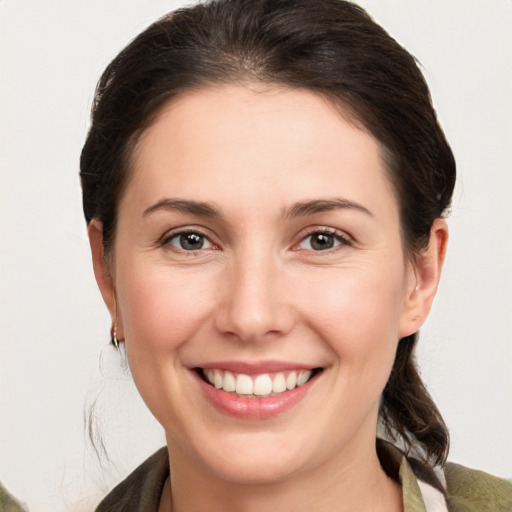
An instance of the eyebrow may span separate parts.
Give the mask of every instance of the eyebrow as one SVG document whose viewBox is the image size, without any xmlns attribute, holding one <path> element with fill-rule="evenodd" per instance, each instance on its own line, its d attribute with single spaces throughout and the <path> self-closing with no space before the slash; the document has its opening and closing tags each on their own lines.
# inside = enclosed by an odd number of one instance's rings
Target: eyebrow
<svg viewBox="0 0 512 512">
<path fill-rule="evenodd" d="M 305 216 L 341 209 L 354 209 L 362 212 L 373 217 L 373 215 L 369 210 L 360 204 L 344 198 L 334 198 L 332 199 L 318 199 L 299 202 L 284 210 L 283 217 L 293 218 Z M 143 213 L 144 217 L 156 211 L 163 210 L 177 211 L 185 213 L 207 217 L 222 219 L 223 216 L 219 209 L 210 203 L 198 201 L 181 199 L 163 198 L 147 208 Z"/>
<path fill-rule="evenodd" d="M 163 210 L 170 210 L 202 216 L 208 217 L 221 218 L 223 217 L 218 208 L 209 203 L 190 200 L 166 198 L 164 198 L 147 208 L 143 213 L 144 217 L 156 211 Z"/>
<path fill-rule="evenodd" d="M 298 202 L 284 212 L 284 217 L 299 217 L 304 216 L 341 209 L 353 209 L 360 211 L 373 217 L 373 214 L 367 208 L 360 204 L 344 198 L 334 198 L 332 199 L 323 199 Z"/>
</svg>

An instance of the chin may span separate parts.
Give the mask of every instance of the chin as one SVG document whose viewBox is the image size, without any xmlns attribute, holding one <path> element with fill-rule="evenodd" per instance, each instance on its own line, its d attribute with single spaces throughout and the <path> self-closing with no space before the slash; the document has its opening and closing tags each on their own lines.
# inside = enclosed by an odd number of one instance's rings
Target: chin
<svg viewBox="0 0 512 512">
<path fill-rule="evenodd" d="M 266 458 L 256 457 L 252 459 L 244 459 L 232 458 L 225 463 L 216 465 L 215 471 L 218 477 L 227 482 L 243 485 L 263 485 L 274 484 L 285 481 L 300 471 L 296 466 L 297 460 L 292 466 L 288 460 L 276 460 L 276 458 Z"/>
<path fill-rule="evenodd" d="M 224 481 L 244 485 L 261 485 L 281 482 L 306 469 L 307 452 L 304 448 L 304 441 L 296 439 L 297 443 L 290 443 L 290 436 L 286 442 L 279 436 L 268 431 L 263 434 L 249 433 L 238 435 L 232 433 L 229 439 L 208 442 L 208 446 L 196 447 L 196 454 L 202 466 L 211 474 Z"/>
</svg>

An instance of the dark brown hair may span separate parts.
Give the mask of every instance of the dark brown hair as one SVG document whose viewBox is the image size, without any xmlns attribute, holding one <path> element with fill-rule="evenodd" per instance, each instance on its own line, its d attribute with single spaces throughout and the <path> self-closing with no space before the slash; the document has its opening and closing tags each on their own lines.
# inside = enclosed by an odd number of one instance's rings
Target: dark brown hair
<svg viewBox="0 0 512 512">
<path fill-rule="evenodd" d="M 80 158 L 84 213 L 88 223 L 94 218 L 102 222 L 105 253 L 110 255 L 114 246 L 117 204 L 129 178 L 130 158 L 140 135 L 163 106 L 181 93 L 198 87 L 216 84 L 253 81 L 311 90 L 331 99 L 355 122 L 361 125 L 381 143 L 390 180 L 395 188 L 400 207 L 404 246 L 413 256 L 427 245 L 433 221 L 444 214 L 449 207 L 455 180 L 455 162 L 433 108 L 428 88 L 414 58 L 369 17 L 362 8 L 342 0 L 215 0 L 175 11 L 155 22 L 130 43 L 109 65 L 99 81 L 92 111 L 92 124 Z M 414 360 L 414 347 L 418 337 L 414 334 L 400 341 L 391 375 L 382 395 L 380 418 L 388 436 L 403 442 L 406 449 L 415 447 L 426 462 L 439 463 L 446 459 L 448 448 L 448 432 L 440 414 L 421 381 Z"/>
</svg>

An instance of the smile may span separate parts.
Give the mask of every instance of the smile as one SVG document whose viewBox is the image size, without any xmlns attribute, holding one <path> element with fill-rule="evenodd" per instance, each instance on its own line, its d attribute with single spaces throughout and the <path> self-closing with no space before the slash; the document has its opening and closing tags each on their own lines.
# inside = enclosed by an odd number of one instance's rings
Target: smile
<svg viewBox="0 0 512 512">
<path fill-rule="evenodd" d="M 205 381 L 217 389 L 239 396 L 247 398 L 262 398 L 275 396 L 306 384 L 318 370 L 298 370 L 250 375 L 217 369 L 200 369 L 199 372 Z"/>
<path fill-rule="evenodd" d="M 325 368 L 299 365 L 290 362 L 276 361 L 248 362 L 232 361 L 210 363 L 190 368 L 193 375 L 206 400 L 218 411 L 229 416 L 251 421 L 269 419 L 281 414 L 299 404 L 306 396 L 324 372 Z"/>
</svg>

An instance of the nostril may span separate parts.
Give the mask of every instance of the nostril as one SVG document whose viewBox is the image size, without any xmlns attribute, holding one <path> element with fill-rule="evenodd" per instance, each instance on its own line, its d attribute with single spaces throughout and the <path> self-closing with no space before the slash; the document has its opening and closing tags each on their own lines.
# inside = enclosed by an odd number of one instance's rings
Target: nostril
<svg viewBox="0 0 512 512">
<path fill-rule="evenodd" d="M 216 328 L 224 335 L 230 338 L 249 343 L 258 343 L 275 340 L 281 336 L 288 334 L 293 328 L 295 321 L 295 316 L 286 305 L 275 305 L 267 304 L 263 306 L 252 305 L 254 307 L 244 306 L 241 303 L 227 307 L 218 313 L 216 320 Z"/>
</svg>

